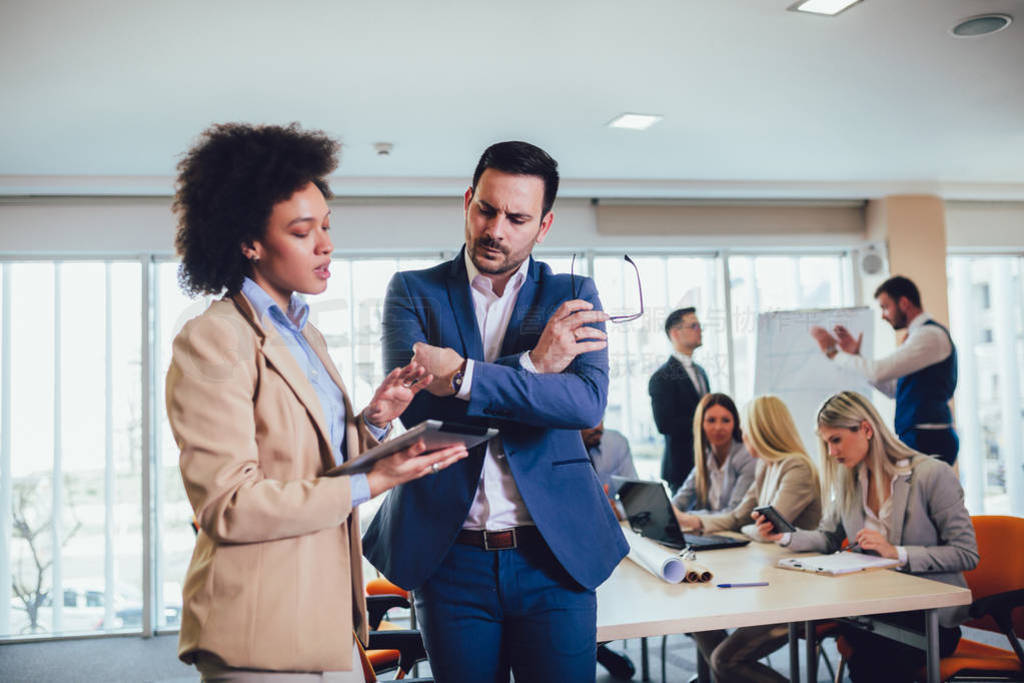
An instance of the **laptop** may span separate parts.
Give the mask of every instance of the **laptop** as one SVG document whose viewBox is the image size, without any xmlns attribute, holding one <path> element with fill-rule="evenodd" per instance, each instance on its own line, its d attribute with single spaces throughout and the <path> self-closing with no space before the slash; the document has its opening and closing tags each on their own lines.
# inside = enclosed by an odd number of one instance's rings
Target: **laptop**
<svg viewBox="0 0 1024 683">
<path fill-rule="evenodd" d="M 693 533 L 682 533 L 674 515 L 665 484 L 661 481 L 645 481 L 613 476 L 613 480 L 619 485 L 617 496 L 624 509 L 630 526 L 636 533 L 669 547 L 681 549 L 688 545 L 695 550 L 708 550 L 741 547 L 750 543 L 749 539 L 739 539 L 718 535 L 705 535 Z"/>
</svg>

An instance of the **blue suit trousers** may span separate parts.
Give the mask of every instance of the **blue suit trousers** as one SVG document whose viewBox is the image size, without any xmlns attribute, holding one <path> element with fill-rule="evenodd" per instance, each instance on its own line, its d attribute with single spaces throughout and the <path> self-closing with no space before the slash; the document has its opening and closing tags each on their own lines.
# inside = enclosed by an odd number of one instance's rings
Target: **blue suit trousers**
<svg viewBox="0 0 1024 683">
<path fill-rule="evenodd" d="M 596 670 L 596 592 L 581 587 L 561 566 L 546 545 L 540 541 L 513 549 L 489 550 L 455 543 L 435 573 L 413 595 L 433 675 L 438 683 L 508 683 L 510 669 L 518 682 L 594 682 Z"/>
</svg>

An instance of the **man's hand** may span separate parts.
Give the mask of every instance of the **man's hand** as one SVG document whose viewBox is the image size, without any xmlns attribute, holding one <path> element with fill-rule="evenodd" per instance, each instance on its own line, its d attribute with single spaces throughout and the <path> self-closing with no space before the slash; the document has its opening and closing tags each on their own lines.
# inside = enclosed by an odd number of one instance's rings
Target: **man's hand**
<svg viewBox="0 0 1024 683">
<path fill-rule="evenodd" d="M 369 423 L 379 428 L 385 427 L 394 419 L 402 414 L 416 393 L 430 383 L 433 377 L 421 366 L 414 361 L 403 368 L 396 368 L 390 372 L 375 392 L 370 402 L 363 412 L 364 419 Z"/>
<path fill-rule="evenodd" d="M 858 355 L 863 337 L 863 333 L 859 334 L 856 338 L 842 325 L 835 325 L 834 332 L 836 336 L 839 347 L 845 352 L 852 355 Z"/>
<path fill-rule="evenodd" d="M 450 348 L 444 348 L 430 345 L 423 342 L 418 342 L 413 346 L 414 356 L 411 363 L 421 365 L 433 378 L 425 387 L 431 394 L 441 397 L 453 395 L 452 380 L 457 371 L 464 370 L 465 360 L 459 353 Z"/>
<path fill-rule="evenodd" d="M 431 474 L 435 474 L 468 455 L 465 445 L 461 443 L 423 455 L 426 447 L 421 439 L 413 445 L 377 461 L 367 476 L 371 498 L 400 484 Z"/>
<path fill-rule="evenodd" d="M 837 348 L 838 342 L 827 330 L 819 326 L 812 326 L 809 332 L 818 344 L 823 353 L 831 359 L 837 354 Z"/>
<path fill-rule="evenodd" d="M 584 300 L 576 299 L 562 303 L 548 321 L 535 348 L 530 353 L 530 360 L 540 373 L 561 373 L 578 354 L 607 348 L 607 335 L 599 329 L 587 326 L 590 323 L 607 321 L 610 316 L 604 312 L 592 310 L 594 305 Z"/>
</svg>

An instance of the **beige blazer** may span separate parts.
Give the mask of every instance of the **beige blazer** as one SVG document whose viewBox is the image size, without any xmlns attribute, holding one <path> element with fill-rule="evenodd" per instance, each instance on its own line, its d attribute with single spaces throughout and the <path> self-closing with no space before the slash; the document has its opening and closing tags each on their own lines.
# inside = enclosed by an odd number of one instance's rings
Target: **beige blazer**
<svg viewBox="0 0 1024 683">
<path fill-rule="evenodd" d="M 773 505 L 780 514 L 797 528 L 806 529 L 815 529 L 821 520 L 822 510 L 820 487 L 816 471 L 806 458 L 791 456 L 775 462 L 768 462 L 759 458 L 754 480 L 739 504 L 731 510 L 716 514 L 700 515 L 704 530 L 711 532 L 725 530 L 744 530 L 752 539 L 764 541 L 754 529 L 751 511 L 759 505 Z"/>
<path fill-rule="evenodd" d="M 186 491 L 200 528 L 184 584 L 179 657 L 190 664 L 199 650 L 212 653 L 232 667 L 296 671 L 352 670 L 353 627 L 365 643 L 366 622 L 358 516 L 352 507 L 349 478 L 320 476 L 334 465 L 324 415 L 316 392 L 271 322 L 261 324 L 247 298 L 240 294 L 213 303 L 203 314 L 188 322 L 176 338 L 166 382 L 166 407 L 171 428 L 180 450 L 180 467 Z M 348 458 L 376 443 L 359 416 L 354 415 L 321 333 L 308 323 L 303 333 L 345 396 Z"/>
</svg>

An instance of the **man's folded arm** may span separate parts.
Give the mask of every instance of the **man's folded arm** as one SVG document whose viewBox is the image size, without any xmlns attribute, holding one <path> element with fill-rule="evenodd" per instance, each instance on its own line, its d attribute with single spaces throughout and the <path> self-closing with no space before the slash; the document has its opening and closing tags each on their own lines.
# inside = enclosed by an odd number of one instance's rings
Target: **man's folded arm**
<svg viewBox="0 0 1024 683">
<path fill-rule="evenodd" d="M 571 365 L 564 373 L 550 374 L 534 374 L 522 368 L 511 367 L 503 362 L 488 363 L 476 362 L 474 366 L 473 390 L 468 403 L 468 415 L 496 417 L 539 427 L 561 429 L 585 429 L 598 424 L 603 416 L 607 400 L 608 375 L 607 368 L 591 364 L 580 364 L 580 368 L 574 371 Z"/>
<path fill-rule="evenodd" d="M 583 429 L 593 427 L 602 420 L 607 402 L 608 380 L 608 352 L 605 348 L 580 354 L 561 373 L 538 373 L 529 360 L 523 358 L 524 349 L 497 359 L 492 363 L 474 362 L 472 384 L 468 406 L 469 414 L 502 418 L 543 428 L 570 429 Z M 583 280 L 579 298 L 591 302 L 596 310 L 603 310 L 593 282 L 588 278 Z M 604 323 L 591 323 L 593 327 L 604 330 Z"/>
</svg>

